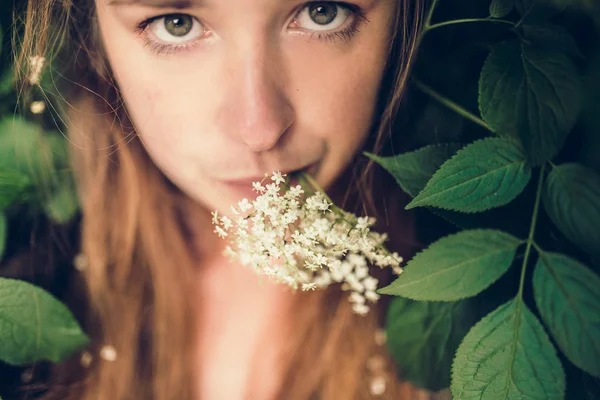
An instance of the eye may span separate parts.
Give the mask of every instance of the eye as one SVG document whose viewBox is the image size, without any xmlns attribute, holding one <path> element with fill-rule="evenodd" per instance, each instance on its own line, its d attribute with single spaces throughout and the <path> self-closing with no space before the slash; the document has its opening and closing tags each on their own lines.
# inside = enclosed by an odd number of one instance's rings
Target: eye
<svg viewBox="0 0 600 400">
<path fill-rule="evenodd" d="M 314 2 L 307 5 L 301 10 L 296 19 L 296 25 L 300 28 L 312 31 L 328 31 L 337 29 L 341 26 L 352 16 L 352 12 L 349 8 L 333 2 Z"/>
<path fill-rule="evenodd" d="M 190 42 L 197 38 L 202 37 L 205 33 L 205 29 L 201 23 L 195 18 L 189 15 L 183 14 L 171 14 L 155 18 L 149 22 L 147 27 L 157 39 L 166 44 L 178 44 Z"/>
</svg>

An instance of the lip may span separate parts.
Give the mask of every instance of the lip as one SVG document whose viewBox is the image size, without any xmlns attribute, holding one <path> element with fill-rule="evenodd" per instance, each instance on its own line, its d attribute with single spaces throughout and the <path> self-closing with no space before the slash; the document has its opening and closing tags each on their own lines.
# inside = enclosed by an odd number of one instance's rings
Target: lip
<svg viewBox="0 0 600 400">
<path fill-rule="evenodd" d="M 229 186 L 251 186 L 253 182 L 260 182 L 266 179 L 270 179 L 270 174 L 266 175 L 239 179 L 229 180 L 224 180 L 223 183 Z M 300 169 L 290 170 L 280 170 L 281 173 L 289 176 L 291 174 L 296 174 L 300 172 L 306 172 L 310 174 L 310 175 L 314 175 L 317 169 L 318 161 L 305 167 Z"/>
<path fill-rule="evenodd" d="M 234 192 L 239 196 L 245 197 L 249 199 L 255 199 L 259 194 L 252 189 L 252 182 L 258 182 L 270 180 L 270 175 L 266 177 L 264 176 L 247 178 L 232 180 L 222 181 L 225 186 L 230 190 Z M 292 174 L 291 180 L 292 184 L 296 184 L 297 180 L 294 175 L 300 172 L 306 172 L 312 176 L 316 173 L 318 166 L 318 161 L 303 168 L 295 170 L 281 171 L 283 173 L 288 175 Z"/>
</svg>

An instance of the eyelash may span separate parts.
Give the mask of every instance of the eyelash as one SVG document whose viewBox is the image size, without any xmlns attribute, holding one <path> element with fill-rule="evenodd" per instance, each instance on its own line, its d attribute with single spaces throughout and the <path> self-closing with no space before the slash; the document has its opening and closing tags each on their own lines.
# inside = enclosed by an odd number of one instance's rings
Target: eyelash
<svg viewBox="0 0 600 400">
<path fill-rule="evenodd" d="M 359 29 L 363 22 L 368 22 L 363 10 L 358 6 L 342 2 L 328 2 L 337 5 L 347 8 L 352 15 L 353 20 L 349 26 L 340 31 L 332 32 L 312 32 L 308 35 L 310 40 L 315 39 L 330 43 L 343 42 L 349 42 L 359 33 Z M 168 54 L 172 54 L 189 49 L 197 44 L 198 40 L 186 44 L 180 45 L 167 44 L 161 43 L 151 38 L 147 31 L 148 26 L 154 21 L 174 14 L 165 14 L 158 16 L 149 18 L 141 22 L 136 29 L 136 33 L 142 37 L 144 41 L 144 47 L 148 48 L 153 52 L 159 55 Z M 314 2 L 310 2 L 302 6 L 301 11 Z"/>
</svg>

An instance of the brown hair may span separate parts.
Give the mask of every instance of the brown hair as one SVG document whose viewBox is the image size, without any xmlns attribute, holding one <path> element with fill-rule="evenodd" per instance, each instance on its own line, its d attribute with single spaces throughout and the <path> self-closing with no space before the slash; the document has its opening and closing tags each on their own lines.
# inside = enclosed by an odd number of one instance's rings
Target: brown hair
<svg viewBox="0 0 600 400">
<path fill-rule="evenodd" d="M 28 0 L 17 60 L 21 81 L 26 82 L 29 56 L 44 56 L 56 66 L 63 66 L 61 91 L 68 106 L 61 114 L 66 118 L 72 153 L 72 162 L 80 190 L 82 217 L 81 250 L 89 261 L 80 281 L 89 308 L 83 326 L 91 337 L 90 353 L 96 354 L 105 343 L 116 348 L 118 358 L 112 363 L 96 358 L 87 370 L 80 366 L 78 356 L 57 366 L 45 397 L 49 399 L 159 399 L 192 399 L 192 391 L 195 336 L 193 293 L 194 263 L 189 244 L 191 232 L 186 229 L 181 214 L 197 207 L 159 171 L 136 136 L 103 53 L 96 23 L 93 0 Z M 288 366 L 279 398 L 337 400 L 370 398 L 368 360 L 380 350 L 373 336 L 382 323 L 386 301 L 366 317 L 355 316 L 340 289 L 329 289 L 323 292 L 299 293 L 294 308 L 293 336 L 288 349 Z M 367 148 L 375 152 L 382 150 L 389 139 L 415 50 L 422 5 L 420 0 L 398 0 L 394 34 L 390 46 L 390 57 L 382 86 L 380 114 Z M 371 194 L 386 183 L 375 179 L 375 167 L 355 164 L 352 171 L 360 171 L 360 179 L 350 179 L 359 188 L 356 203 L 373 215 L 376 205 Z M 388 384 L 383 399 L 417 398 L 418 390 L 395 379 L 396 372 L 391 367 L 386 373 Z M 399 212 L 395 214 L 388 208 L 387 220 L 402 225 L 408 220 Z M 388 205 L 401 204 L 397 192 L 387 191 Z M 68 55 L 68 63 L 60 57 Z"/>
</svg>

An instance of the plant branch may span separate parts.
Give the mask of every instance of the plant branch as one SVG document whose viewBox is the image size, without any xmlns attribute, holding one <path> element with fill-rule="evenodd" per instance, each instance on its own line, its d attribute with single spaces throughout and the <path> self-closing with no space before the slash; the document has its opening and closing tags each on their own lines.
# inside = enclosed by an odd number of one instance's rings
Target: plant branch
<svg viewBox="0 0 600 400">
<path fill-rule="evenodd" d="M 429 30 L 431 26 L 431 22 L 433 15 L 434 12 L 437 5 L 438 0 L 433 0 L 428 12 L 425 22 L 424 29 L 422 33 L 422 35 L 427 31 Z"/>
<path fill-rule="evenodd" d="M 544 176 L 545 164 L 543 164 L 540 170 L 537 189 L 532 217 L 529 234 L 527 241 L 527 245 L 522 265 L 521 275 L 520 280 L 518 293 L 518 297 L 522 300 L 525 276 L 527 266 L 532 245 L 537 247 L 534 242 L 534 237 L 537 220 L 543 185 L 544 180 Z"/>
<path fill-rule="evenodd" d="M 446 26 L 458 24 L 480 22 L 488 22 L 504 24 L 514 27 L 516 25 L 511 21 L 501 19 L 485 18 L 469 18 L 465 19 L 451 20 L 431 25 L 426 25 L 425 31 L 430 31 L 434 29 Z"/>
<path fill-rule="evenodd" d="M 458 114 L 471 121 L 492 132 L 492 130 L 483 120 L 464 108 L 447 98 L 441 95 L 428 86 L 413 77 L 413 81 L 418 88 L 425 93 L 443 105 L 452 110 Z"/>
</svg>

